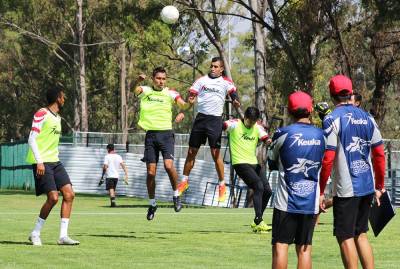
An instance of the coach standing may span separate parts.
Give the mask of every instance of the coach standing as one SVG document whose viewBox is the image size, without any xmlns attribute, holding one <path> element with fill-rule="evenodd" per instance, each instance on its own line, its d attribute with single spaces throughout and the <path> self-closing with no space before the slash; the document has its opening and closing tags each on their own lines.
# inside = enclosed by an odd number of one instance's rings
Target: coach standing
<svg viewBox="0 0 400 269">
<path fill-rule="evenodd" d="M 323 127 L 327 140 L 327 147 L 324 157 L 320 177 L 320 207 L 324 210 L 323 195 L 326 183 L 333 167 L 333 196 L 334 234 L 340 247 L 343 264 L 348 269 L 357 268 L 359 256 L 363 268 L 374 268 L 374 260 L 372 250 L 367 238 L 369 209 L 375 194 L 379 206 L 379 199 L 384 191 L 385 158 L 382 138 L 377 125 L 372 116 L 351 103 L 351 97 L 353 93 L 351 80 L 344 75 L 338 75 L 331 78 L 329 86 L 331 96 L 336 107 L 332 113 L 325 117 Z"/>
</svg>

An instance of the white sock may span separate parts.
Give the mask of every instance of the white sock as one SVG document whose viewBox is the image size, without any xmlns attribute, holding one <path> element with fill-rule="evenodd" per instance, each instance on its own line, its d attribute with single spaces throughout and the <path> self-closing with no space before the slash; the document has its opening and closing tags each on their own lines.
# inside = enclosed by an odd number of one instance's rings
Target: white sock
<svg viewBox="0 0 400 269">
<path fill-rule="evenodd" d="M 188 181 L 189 178 L 187 177 L 189 176 L 183 175 L 182 180 L 183 181 Z"/>
<path fill-rule="evenodd" d="M 156 207 L 156 200 L 154 199 L 149 199 L 149 204 L 154 207 L 155 205 Z"/>
<path fill-rule="evenodd" d="M 178 197 L 179 195 L 179 190 L 177 189 L 175 190 L 174 191 L 173 197 L 174 195 L 174 197 Z"/>
<path fill-rule="evenodd" d="M 60 239 L 64 237 L 67 237 L 68 235 L 68 231 L 69 219 L 67 218 L 61 218 L 60 233 Z"/>
<path fill-rule="evenodd" d="M 32 232 L 33 234 L 40 235 L 41 231 L 42 228 L 45 222 L 45 219 L 43 219 L 39 217 L 38 218 L 36 222 L 35 226 Z"/>
<path fill-rule="evenodd" d="M 221 180 L 223 181 L 219 181 L 219 184 L 220 186 L 225 185 L 225 180 Z"/>
</svg>

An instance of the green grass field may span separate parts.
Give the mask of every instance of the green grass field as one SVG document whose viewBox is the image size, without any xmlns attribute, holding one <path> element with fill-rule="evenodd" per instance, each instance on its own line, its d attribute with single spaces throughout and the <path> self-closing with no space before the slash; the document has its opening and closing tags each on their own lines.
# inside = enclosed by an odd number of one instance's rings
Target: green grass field
<svg viewBox="0 0 400 269">
<path fill-rule="evenodd" d="M 118 208 L 107 207 L 109 201 L 106 197 L 77 195 L 70 224 L 69 235 L 81 242 L 81 246 L 59 246 L 55 244 L 59 234 L 59 215 L 60 203 L 53 210 L 42 231 L 43 247 L 34 247 L 28 244 L 27 238 L 33 226 L 44 197 L 36 197 L 31 193 L 15 191 L 0 191 L 0 268 L 162 268 L 271 268 L 271 234 L 253 234 L 249 227 L 253 217 L 252 209 L 189 208 L 185 208 L 179 213 L 175 213 L 169 204 L 162 204 L 152 222 L 146 220 L 147 201 L 131 198 L 117 198 Z M 343 268 L 337 244 L 332 234 L 332 217 L 330 212 L 321 216 L 321 224 L 315 229 L 313 245 L 313 268 Z M 374 249 L 377 268 L 400 268 L 400 219 L 396 217 L 376 240 L 370 232 L 369 237 Z M 296 268 L 295 252 L 292 245 L 289 255 L 289 268 Z M 271 224 L 271 210 L 267 209 L 264 219 Z"/>
</svg>

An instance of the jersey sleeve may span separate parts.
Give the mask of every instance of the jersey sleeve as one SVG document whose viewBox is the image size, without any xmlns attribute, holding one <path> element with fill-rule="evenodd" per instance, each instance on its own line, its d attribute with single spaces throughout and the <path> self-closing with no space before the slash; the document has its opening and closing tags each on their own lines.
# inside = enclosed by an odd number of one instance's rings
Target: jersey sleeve
<svg viewBox="0 0 400 269">
<path fill-rule="evenodd" d="M 119 154 L 118 156 L 120 165 L 121 164 L 125 163 L 124 162 L 121 156 Z"/>
<path fill-rule="evenodd" d="M 197 79 L 190 88 L 189 91 L 189 92 L 193 94 L 198 95 L 200 91 L 203 86 L 202 80 L 202 76 L 201 78 Z"/>
<path fill-rule="evenodd" d="M 268 154 L 268 158 L 272 161 L 274 162 L 278 161 L 280 148 L 281 148 L 284 143 L 285 140 L 287 135 L 286 133 L 279 129 L 274 133 L 272 140 L 272 144 L 271 142 L 270 149 Z"/>
<path fill-rule="evenodd" d="M 107 154 L 104 158 L 104 160 L 103 164 L 105 165 L 109 165 L 109 159 Z"/>
<path fill-rule="evenodd" d="M 258 123 L 256 123 L 256 128 L 258 128 L 259 140 L 263 141 L 267 139 L 268 138 L 268 134 L 267 133 L 262 125 Z"/>
<path fill-rule="evenodd" d="M 226 90 L 227 93 L 230 94 L 234 92 L 236 92 L 237 89 L 236 88 L 233 81 L 229 78 L 228 77 L 224 77 L 225 84 Z"/>
<path fill-rule="evenodd" d="M 173 101 L 177 101 L 178 99 L 182 98 L 179 92 L 178 92 L 174 89 L 169 89 L 169 95 Z"/>
<path fill-rule="evenodd" d="M 236 119 L 230 119 L 232 120 L 225 121 L 223 127 L 224 130 L 228 133 L 234 129 L 235 129 L 238 123 L 238 120 Z"/>
<path fill-rule="evenodd" d="M 371 117 L 368 118 L 372 121 L 374 127 L 373 130 L 371 141 L 371 145 L 372 147 L 376 147 L 382 144 L 383 144 L 382 136 L 375 120 Z"/>
<path fill-rule="evenodd" d="M 139 86 L 142 90 L 142 91 L 138 96 L 138 97 L 142 97 L 146 95 L 150 90 L 151 92 L 151 87 L 147 86 Z"/>
<path fill-rule="evenodd" d="M 47 113 L 47 110 L 43 108 L 39 110 L 34 114 L 31 131 L 39 134 L 41 131 L 43 124 L 44 124 Z"/>
<path fill-rule="evenodd" d="M 340 118 L 334 118 L 330 115 L 329 115 L 324 118 L 323 125 L 324 135 L 326 138 L 326 149 L 329 150 L 336 150 L 338 143 L 338 138 L 340 122 Z"/>
</svg>

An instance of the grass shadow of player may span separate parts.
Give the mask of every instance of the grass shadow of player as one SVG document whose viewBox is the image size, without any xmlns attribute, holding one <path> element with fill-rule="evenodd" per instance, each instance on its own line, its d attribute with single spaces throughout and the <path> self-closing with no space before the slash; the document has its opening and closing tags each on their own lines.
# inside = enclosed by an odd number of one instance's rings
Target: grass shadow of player
<svg viewBox="0 0 400 269">
<path fill-rule="evenodd" d="M 184 234 L 181 232 L 175 232 L 167 231 L 165 232 L 159 231 L 155 232 L 142 232 L 145 234 L 158 234 L 162 235 L 160 234 L 166 234 L 175 235 Z"/>
<path fill-rule="evenodd" d="M 124 239 L 150 239 L 147 237 L 142 236 L 128 235 L 121 235 L 103 234 L 89 234 L 85 236 L 88 236 L 95 237 L 110 238 L 114 238 L 119 239 L 117 238 Z M 155 237 L 153 238 L 160 239 L 168 239 L 165 237 Z"/>
<path fill-rule="evenodd" d="M 28 242 L 12 241 L 0 241 L 0 245 L 32 245 L 32 243 Z"/>
<path fill-rule="evenodd" d="M 207 234 L 215 234 L 213 233 L 218 234 L 243 234 L 243 232 L 226 231 L 220 230 L 193 230 L 189 232 L 192 232 L 190 233 Z"/>
</svg>

